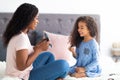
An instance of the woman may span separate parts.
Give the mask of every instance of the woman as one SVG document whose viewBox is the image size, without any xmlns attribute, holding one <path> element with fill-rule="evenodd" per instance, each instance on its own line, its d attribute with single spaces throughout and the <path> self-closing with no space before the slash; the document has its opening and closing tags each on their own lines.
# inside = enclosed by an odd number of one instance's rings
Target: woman
<svg viewBox="0 0 120 80">
<path fill-rule="evenodd" d="M 15 12 L 12 17 L 9 23 L 8 24 L 6 29 L 3 35 L 4 43 L 7 48 L 6 66 L 6 75 L 17 77 L 18 77 L 23 80 L 58 80 L 62 80 L 67 74 L 69 67 L 68 63 L 67 62 L 63 60 L 59 60 L 55 61 L 54 56 L 49 52 L 44 52 L 48 49 L 49 43 L 50 42 L 45 39 L 44 39 L 37 44 L 33 47 L 30 43 L 27 33 L 30 31 L 28 30 L 35 30 L 36 27 L 39 21 L 38 20 L 38 8 L 34 5 L 27 3 L 23 3 L 25 4 L 20 5 Z"/>
</svg>

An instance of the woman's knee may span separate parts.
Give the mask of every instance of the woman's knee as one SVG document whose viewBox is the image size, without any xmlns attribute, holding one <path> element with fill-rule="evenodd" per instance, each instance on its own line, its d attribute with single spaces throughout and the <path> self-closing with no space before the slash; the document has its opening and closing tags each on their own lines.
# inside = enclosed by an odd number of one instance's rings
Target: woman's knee
<svg viewBox="0 0 120 80">
<path fill-rule="evenodd" d="M 54 57 L 54 55 L 50 52 L 44 51 L 46 52 L 39 53 L 41 54 L 37 57 L 41 57 L 42 55 L 42 57 L 47 56 Z"/>
<path fill-rule="evenodd" d="M 69 65 L 67 61 L 65 60 L 58 60 L 55 62 L 57 62 L 56 66 L 59 66 L 62 72 L 63 71 L 68 71 L 69 69 Z"/>
<path fill-rule="evenodd" d="M 36 66 L 41 64 L 41 65 L 46 63 L 49 62 L 47 63 L 54 61 L 55 59 L 52 53 L 50 52 L 44 52 L 40 53 L 40 54 L 36 59 L 33 64 L 33 66 Z"/>
<path fill-rule="evenodd" d="M 51 52 L 45 51 L 41 53 L 39 54 L 41 55 L 53 55 Z"/>
</svg>

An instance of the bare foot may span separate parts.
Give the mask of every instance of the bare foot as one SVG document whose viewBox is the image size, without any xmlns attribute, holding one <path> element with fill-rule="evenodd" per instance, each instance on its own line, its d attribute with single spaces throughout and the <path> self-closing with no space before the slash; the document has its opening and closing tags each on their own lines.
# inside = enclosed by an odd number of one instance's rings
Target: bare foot
<svg viewBox="0 0 120 80">
<path fill-rule="evenodd" d="M 79 78 L 86 77 L 86 74 L 84 73 L 74 73 L 69 76 Z"/>
</svg>

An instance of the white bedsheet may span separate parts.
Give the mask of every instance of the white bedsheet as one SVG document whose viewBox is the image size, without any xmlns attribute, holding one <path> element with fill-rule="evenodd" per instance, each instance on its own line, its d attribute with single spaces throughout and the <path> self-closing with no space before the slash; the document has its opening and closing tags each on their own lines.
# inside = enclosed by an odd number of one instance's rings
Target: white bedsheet
<svg viewBox="0 0 120 80">
<path fill-rule="evenodd" d="M 114 63 L 114 64 L 110 62 L 111 63 L 105 62 L 107 64 L 103 64 L 104 68 L 103 66 L 104 70 L 103 68 L 104 72 L 103 72 L 101 77 L 89 78 L 88 77 L 84 78 L 78 78 L 70 77 L 69 75 L 63 80 L 120 80 L 120 63 Z M 19 79 L 14 77 L 13 79 L 13 77 L 5 76 L 4 72 L 5 74 L 6 63 L 4 62 L 0 62 L 0 80 L 21 80 Z M 109 67 L 110 66 L 112 67 Z"/>
<path fill-rule="evenodd" d="M 104 76 L 92 78 L 87 78 L 89 77 L 83 78 L 76 78 L 68 76 L 64 79 L 67 80 L 113 80 L 111 79 L 116 80 L 120 80 L 120 75 L 115 75 L 113 76 Z"/>
</svg>

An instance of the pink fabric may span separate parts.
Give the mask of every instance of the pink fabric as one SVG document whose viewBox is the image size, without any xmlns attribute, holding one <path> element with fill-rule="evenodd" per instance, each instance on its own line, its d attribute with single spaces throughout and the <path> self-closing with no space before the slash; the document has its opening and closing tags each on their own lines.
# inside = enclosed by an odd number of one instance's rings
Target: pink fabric
<svg viewBox="0 0 120 80">
<path fill-rule="evenodd" d="M 60 59 L 64 59 L 64 60 L 68 61 L 69 65 L 72 66 L 76 63 L 76 59 L 72 56 L 72 54 L 68 49 L 68 47 L 71 45 L 67 42 L 69 41 L 69 37 L 64 35 L 56 34 L 45 31 L 45 32 L 48 36 L 50 40 L 51 45 L 52 43 L 52 47 L 53 48 L 49 47 L 48 51 L 52 52 L 54 55 L 56 60 Z"/>
</svg>

